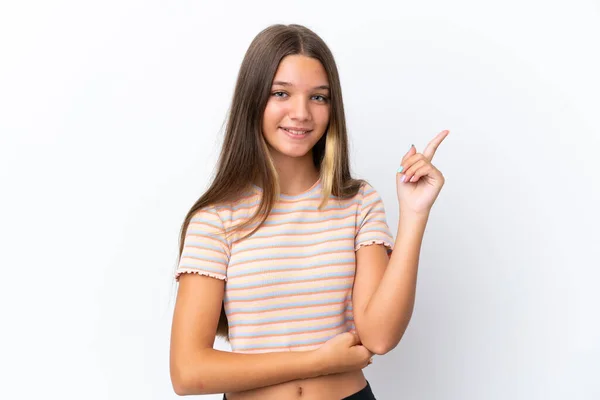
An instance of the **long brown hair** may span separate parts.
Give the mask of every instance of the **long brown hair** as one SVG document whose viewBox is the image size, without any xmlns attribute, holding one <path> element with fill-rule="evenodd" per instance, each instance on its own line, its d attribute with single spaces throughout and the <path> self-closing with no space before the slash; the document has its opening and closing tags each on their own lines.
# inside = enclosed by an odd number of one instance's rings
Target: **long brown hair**
<svg viewBox="0 0 600 400">
<path fill-rule="evenodd" d="M 323 40 L 311 30 L 301 25 L 277 25 L 270 26 L 259 33 L 249 46 L 240 68 L 226 125 L 224 140 L 214 178 L 208 189 L 193 205 L 186 216 L 180 232 L 179 255 L 180 260 L 188 226 L 195 213 L 204 207 L 233 201 L 250 188 L 252 183 L 260 184 L 263 190 L 259 206 L 255 214 L 229 231 L 229 234 L 257 223 L 255 228 L 239 240 L 252 235 L 267 218 L 280 193 L 279 178 L 261 130 L 263 114 L 270 95 L 272 82 L 281 60 L 288 55 L 302 55 L 314 58 L 321 62 L 326 72 L 330 88 L 330 117 L 327 131 L 312 149 L 314 163 L 319 172 L 322 186 L 322 200 L 318 209 L 323 209 L 331 195 L 341 198 L 348 198 L 356 195 L 364 181 L 351 178 L 348 150 L 348 141 L 339 75 L 332 53 Z M 228 340 L 228 322 L 222 306 L 216 335 Z"/>
</svg>

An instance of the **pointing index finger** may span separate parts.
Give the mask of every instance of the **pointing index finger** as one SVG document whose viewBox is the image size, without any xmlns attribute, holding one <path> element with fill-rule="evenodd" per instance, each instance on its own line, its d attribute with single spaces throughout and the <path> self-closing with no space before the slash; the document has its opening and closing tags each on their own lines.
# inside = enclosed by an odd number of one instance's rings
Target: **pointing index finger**
<svg viewBox="0 0 600 400">
<path fill-rule="evenodd" d="M 445 130 L 441 132 L 440 132 L 435 138 L 431 140 L 423 152 L 423 155 L 430 161 L 431 161 L 438 147 L 445 138 L 449 133 L 449 130 Z"/>
</svg>

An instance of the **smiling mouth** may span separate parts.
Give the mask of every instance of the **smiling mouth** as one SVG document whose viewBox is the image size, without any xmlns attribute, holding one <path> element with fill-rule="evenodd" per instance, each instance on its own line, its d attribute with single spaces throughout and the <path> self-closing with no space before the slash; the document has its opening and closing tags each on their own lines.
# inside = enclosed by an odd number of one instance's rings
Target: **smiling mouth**
<svg viewBox="0 0 600 400">
<path fill-rule="evenodd" d="M 283 127 L 279 127 L 283 130 L 293 135 L 302 136 L 311 132 L 313 131 L 311 130 L 299 130 L 291 129 Z"/>
</svg>

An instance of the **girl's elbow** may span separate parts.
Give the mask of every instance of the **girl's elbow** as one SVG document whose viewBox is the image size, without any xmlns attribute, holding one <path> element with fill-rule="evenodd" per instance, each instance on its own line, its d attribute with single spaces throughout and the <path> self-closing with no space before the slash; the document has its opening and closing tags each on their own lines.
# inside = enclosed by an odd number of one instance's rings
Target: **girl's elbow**
<svg viewBox="0 0 600 400">
<path fill-rule="evenodd" d="M 199 377 L 194 375 L 190 370 L 189 365 L 182 365 L 172 364 L 170 374 L 172 387 L 175 393 L 180 396 L 209 394 L 202 390 L 204 386 L 199 381 Z"/>
<path fill-rule="evenodd" d="M 376 355 L 383 355 L 388 353 L 394 349 L 398 344 L 402 338 L 386 338 L 378 337 L 372 339 L 371 343 L 363 343 L 364 346 L 370 351 Z"/>
<path fill-rule="evenodd" d="M 385 343 L 386 342 L 380 342 L 382 343 L 377 343 L 370 346 L 366 346 L 370 351 L 376 355 L 382 355 L 386 354 L 390 351 L 395 347 Z"/>
<path fill-rule="evenodd" d="M 190 395 L 189 385 L 186 381 L 185 376 L 181 368 L 173 367 L 171 369 L 171 381 L 172 387 L 175 393 L 180 396 Z"/>
<path fill-rule="evenodd" d="M 392 341 L 384 337 L 380 334 L 377 335 L 373 334 L 375 332 L 362 332 L 363 334 L 359 336 L 361 341 L 361 344 L 365 347 L 372 353 L 376 355 L 381 355 L 385 354 L 393 349 L 393 348 L 397 344 L 393 344 Z"/>
<path fill-rule="evenodd" d="M 192 381 L 191 379 L 181 378 L 172 379 L 172 386 L 175 393 L 180 396 L 197 395 L 203 395 L 215 393 L 210 391 L 203 390 L 203 386 L 196 380 Z"/>
<path fill-rule="evenodd" d="M 175 394 L 179 396 L 185 396 L 190 394 L 183 385 L 179 382 L 172 380 L 172 386 Z"/>
</svg>

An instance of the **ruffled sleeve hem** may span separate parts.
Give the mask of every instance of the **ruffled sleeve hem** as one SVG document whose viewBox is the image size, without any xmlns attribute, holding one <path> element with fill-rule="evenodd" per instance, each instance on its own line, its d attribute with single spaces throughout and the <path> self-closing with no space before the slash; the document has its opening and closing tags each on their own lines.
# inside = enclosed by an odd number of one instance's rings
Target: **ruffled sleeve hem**
<svg viewBox="0 0 600 400">
<path fill-rule="evenodd" d="M 194 273 L 200 275 L 207 276 L 218 279 L 222 280 L 227 281 L 227 277 L 223 275 L 209 272 L 203 270 L 191 268 L 179 268 L 176 272 L 174 277 L 176 281 L 178 281 L 180 276 L 185 273 Z"/>
<path fill-rule="evenodd" d="M 359 250 L 362 247 L 371 245 L 376 244 L 382 244 L 386 248 L 388 255 L 389 253 L 390 255 L 393 250 L 393 246 L 389 241 L 383 240 L 369 240 L 357 244 L 355 247 L 355 251 Z"/>
</svg>

